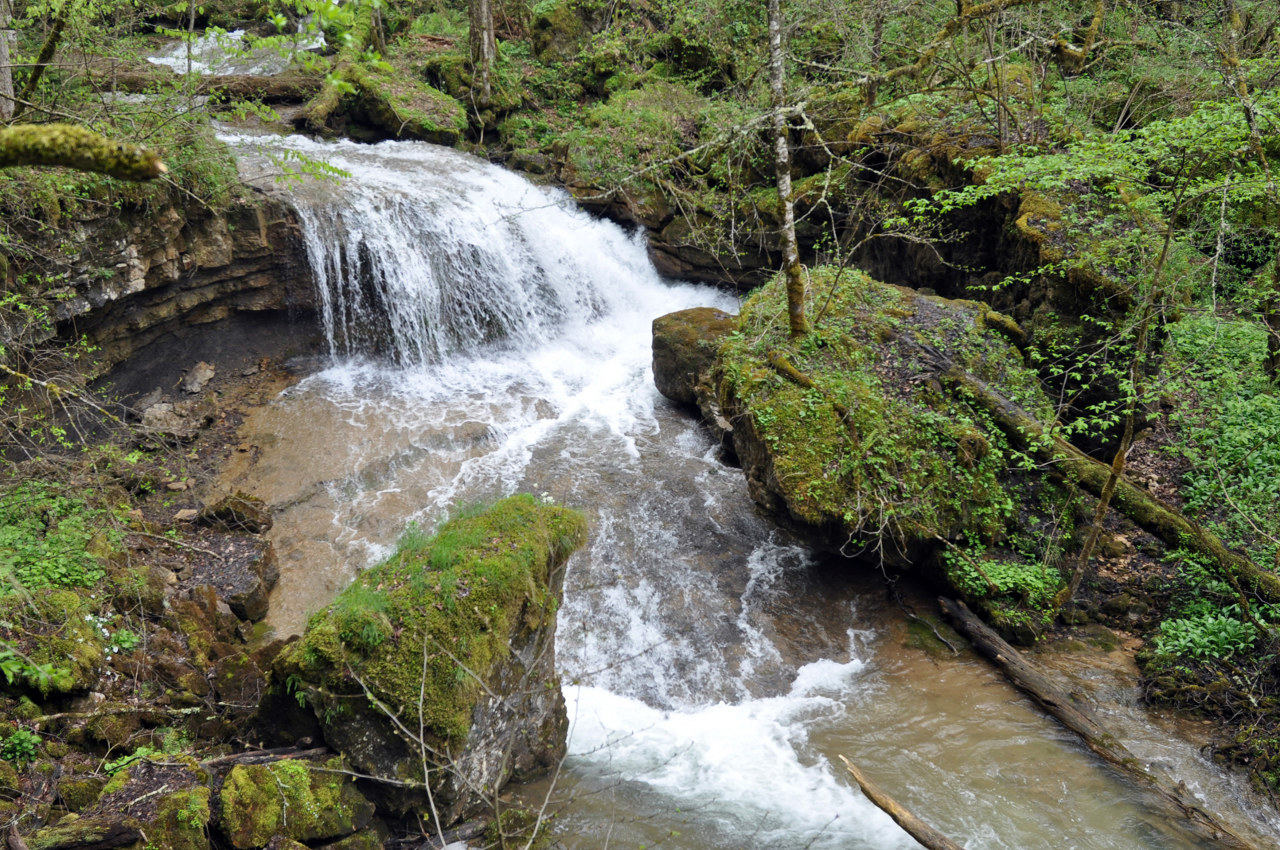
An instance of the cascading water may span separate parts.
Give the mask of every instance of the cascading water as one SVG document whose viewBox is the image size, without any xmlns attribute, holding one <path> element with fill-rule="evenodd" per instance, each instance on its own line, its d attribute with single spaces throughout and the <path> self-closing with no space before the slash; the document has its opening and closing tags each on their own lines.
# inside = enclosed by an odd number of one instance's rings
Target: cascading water
<svg viewBox="0 0 1280 850">
<path fill-rule="evenodd" d="M 735 306 L 722 292 L 662 282 L 647 260 L 641 239 L 577 211 L 565 197 L 459 152 L 416 143 L 323 144 L 300 139 L 230 138 L 251 173 L 266 151 L 323 158 L 352 176 L 337 183 L 306 181 L 283 189 L 299 212 L 322 300 L 331 364 L 257 413 L 243 431 L 261 454 L 244 483 L 273 503 L 283 575 L 272 601 L 272 625 L 293 632 L 362 568 L 386 553 L 408 520 L 433 526 L 455 504 L 524 490 L 585 509 L 592 523 L 591 544 L 570 563 L 556 649 L 572 723 L 569 757 L 551 792 L 560 835 L 571 846 L 906 848 L 914 844 L 846 781 L 834 756 L 844 753 L 905 792 L 903 799 L 972 849 L 1046 847 L 1119 848 L 1180 846 L 1062 732 L 1018 700 L 980 663 L 949 659 L 942 665 L 903 645 L 899 621 L 879 615 L 872 593 L 784 538 L 753 512 L 739 471 L 719 464 L 707 435 L 657 396 L 649 369 L 649 322 L 661 313 L 696 305 Z M 524 789 L 532 798 L 551 789 L 545 783 Z"/>
</svg>

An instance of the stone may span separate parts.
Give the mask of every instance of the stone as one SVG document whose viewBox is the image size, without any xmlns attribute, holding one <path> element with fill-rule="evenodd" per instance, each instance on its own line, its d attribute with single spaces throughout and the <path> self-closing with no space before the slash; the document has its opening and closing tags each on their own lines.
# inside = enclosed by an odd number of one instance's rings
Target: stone
<svg viewBox="0 0 1280 850">
<path fill-rule="evenodd" d="M 141 419 L 142 429 L 155 436 L 169 437 L 182 441 L 194 439 L 199 429 L 197 425 L 189 419 L 179 414 L 172 403 L 162 402 L 153 405 L 143 411 Z"/>
<path fill-rule="evenodd" d="M 255 850 L 280 837 L 307 844 L 344 838 L 363 830 L 374 818 L 374 805 L 357 790 L 341 758 L 333 758 L 321 765 L 299 760 L 283 760 L 269 764 L 236 765 L 226 775 L 219 794 L 218 830 L 236 850 Z"/>
<path fill-rule="evenodd" d="M 400 815 L 426 806 L 427 795 L 412 784 L 423 782 L 420 746 L 406 741 L 402 729 L 425 728 L 425 743 L 439 769 L 431 770 L 431 791 L 446 826 L 483 810 L 490 802 L 483 790 L 496 791 L 512 778 L 529 778 L 553 767 L 564 752 L 567 718 L 554 660 L 555 621 L 566 559 L 585 541 L 585 520 L 579 513 L 544 503 L 529 494 L 506 498 L 480 513 L 447 523 L 431 540 L 408 538 L 388 560 L 367 570 L 326 609 L 313 617 L 301 639 L 287 647 L 277 659 L 272 679 L 291 682 L 321 726 L 325 741 L 344 755 L 357 771 L 410 784 L 381 784 L 370 789 L 381 808 Z M 428 649 L 425 675 L 423 649 Z"/>
<path fill-rule="evenodd" d="M 215 373 L 214 367 L 209 363 L 202 361 L 194 366 L 184 377 L 181 382 L 181 389 L 190 394 L 195 394 L 201 392 L 213 377 Z"/>
<path fill-rule="evenodd" d="M 205 506 L 199 512 L 199 521 L 204 524 L 230 531 L 242 531 L 258 534 L 268 531 L 272 526 L 271 513 L 263 501 L 257 497 L 237 491 Z"/>
<path fill-rule="evenodd" d="M 653 368 L 655 385 L 662 394 L 676 403 L 689 407 L 697 406 L 696 385 L 714 364 L 720 340 L 734 328 L 734 317 L 716 308 L 702 307 L 680 311 L 662 316 L 653 321 L 652 332 Z"/>
<path fill-rule="evenodd" d="M 191 521 L 197 518 L 199 514 L 199 511 L 195 509 L 181 509 L 174 514 L 174 520 L 177 522 L 184 522 Z"/>
</svg>

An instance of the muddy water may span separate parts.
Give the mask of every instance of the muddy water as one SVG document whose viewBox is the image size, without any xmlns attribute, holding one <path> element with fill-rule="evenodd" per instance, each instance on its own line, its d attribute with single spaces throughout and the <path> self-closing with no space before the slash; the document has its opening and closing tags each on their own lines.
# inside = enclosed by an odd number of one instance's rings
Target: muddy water
<svg viewBox="0 0 1280 850">
<path fill-rule="evenodd" d="M 271 624 L 282 634 L 296 631 L 361 569 L 385 554 L 408 521 L 433 527 L 457 504 L 525 490 L 588 512 L 591 543 L 570 561 L 558 633 L 558 657 L 571 719 L 570 754 L 555 779 L 516 792 L 535 802 L 549 795 L 560 840 L 572 847 L 912 847 L 914 843 L 854 789 L 837 765 L 841 753 L 860 764 L 894 794 L 970 848 L 1188 848 L 1120 782 L 975 659 L 917 649 L 875 576 L 855 577 L 846 565 L 822 562 L 753 513 L 740 471 L 720 465 L 705 433 L 656 394 L 649 370 L 649 322 L 662 313 L 702 303 L 734 308 L 722 293 L 659 281 L 636 238 L 567 207 L 561 197 L 459 153 L 424 145 L 331 146 L 286 139 L 271 144 L 325 157 L 354 175 L 344 187 L 294 187 L 325 304 L 332 359 L 246 422 L 242 440 L 256 447 L 227 484 L 257 491 L 278 511 L 273 535 L 284 573 L 272 600 Z M 1174 744 L 1164 756 L 1177 767 L 1195 760 L 1194 748 Z M 1230 787 L 1213 803 L 1232 805 Z M 375 342 L 381 357 L 361 353 Z"/>
</svg>

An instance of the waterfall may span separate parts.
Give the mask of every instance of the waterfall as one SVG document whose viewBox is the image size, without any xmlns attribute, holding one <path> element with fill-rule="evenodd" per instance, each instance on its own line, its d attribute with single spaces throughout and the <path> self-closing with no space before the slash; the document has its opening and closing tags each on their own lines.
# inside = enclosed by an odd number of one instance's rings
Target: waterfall
<svg viewBox="0 0 1280 850">
<path fill-rule="evenodd" d="M 465 154 L 421 143 L 390 143 L 368 146 L 347 142 L 323 144 L 296 138 L 274 144 L 290 153 L 319 157 L 350 176 L 334 184 L 307 182 L 290 193 L 300 217 L 310 264 L 318 283 L 324 329 L 332 356 L 386 355 L 402 365 L 425 366 L 452 354 L 498 343 L 512 349 L 531 347 L 571 326 L 592 322 L 611 305 L 610 294 L 636 280 L 658 282 L 641 243 L 613 226 L 593 221 L 562 192 L 540 188 L 505 170 Z"/>
</svg>

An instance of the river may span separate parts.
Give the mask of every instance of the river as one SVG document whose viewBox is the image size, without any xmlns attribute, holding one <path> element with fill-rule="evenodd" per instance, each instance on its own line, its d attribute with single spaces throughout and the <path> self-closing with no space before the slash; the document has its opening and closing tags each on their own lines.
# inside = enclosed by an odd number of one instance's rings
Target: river
<svg viewBox="0 0 1280 850">
<path fill-rule="evenodd" d="M 242 440 L 257 447 L 257 461 L 233 483 L 260 494 L 277 512 L 272 537 L 283 566 L 268 621 L 281 635 L 296 632 L 360 570 L 386 554 L 409 521 L 432 528 L 459 505 L 525 490 L 587 512 L 591 542 L 569 562 L 556 649 L 571 721 L 568 758 L 555 778 L 511 792 L 535 805 L 549 795 L 556 836 L 568 847 L 778 848 L 909 848 L 916 844 L 858 792 L 836 759 L 845 754 L 936 827 L 972 849 L 1188 847 L 1130 789 L 977 659 L 920 641 L 875 570 L 821 558 L 756 514 L 739 470 L 724 465 L 698 424 L 657 395 L 650 370 L 650 322 L 660 314 L 701 304 L 736 310 L 736 299 L 717 290 L 661 280 L 647 259 L 642 237 L 585 215 L 563 195 L 460 152 L 419 143 L 358 144 L 228 135 L 250 180 L 279 169 L 271 157 L 314 157 L 343 169 L 349 178 L 265 184 L 298 208 L 321 297 L 328 358 L 243 425 Z M 1210 791 L 1210 803 L 1257 825 L 1269 816 L 1246 806 L 1243 787 L 1129 705 L 1129 743 Z"/>
</svg>

